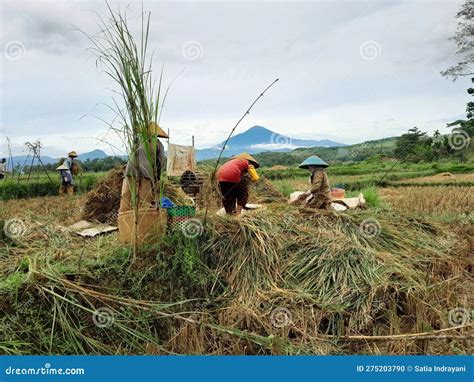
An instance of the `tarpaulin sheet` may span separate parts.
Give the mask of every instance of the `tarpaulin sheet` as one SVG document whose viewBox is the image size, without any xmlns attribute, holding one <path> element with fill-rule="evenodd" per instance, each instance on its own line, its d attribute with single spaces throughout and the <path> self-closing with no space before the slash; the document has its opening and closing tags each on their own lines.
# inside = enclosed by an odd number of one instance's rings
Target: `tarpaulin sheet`
<svg viewBox="0 0 474 382">
<path fill-rule="evenodd" d="M 173 144 L 169 144 L 168 147 L 167 172 L 167 176 L 181 176 L 184 171 L 189 170 L 195 170 L 195 148 L 192 146 L 185 146 Z"/>
</svg>

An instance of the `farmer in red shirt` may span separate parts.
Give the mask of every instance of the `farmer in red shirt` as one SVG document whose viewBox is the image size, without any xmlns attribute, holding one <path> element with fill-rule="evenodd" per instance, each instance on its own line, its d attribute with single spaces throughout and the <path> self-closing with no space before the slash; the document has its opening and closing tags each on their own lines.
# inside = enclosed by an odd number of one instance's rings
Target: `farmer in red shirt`
<svg viewBox="0 0 474 382">
<path fill-rule="evenodd" d="M 259 177 L 255 169 L 259 167 L 259 163 L 248 153 L 243 153 L 236 156 L 221 166 L 217 172 L 217 178 L 222 196 L 225 210 L 227 214 L 240 214 L 242 210 L 245 206 L 248 200 L 249 195 L 248 182 L 248 177 L 253 182 L 258 181 Z"/>
</svg>

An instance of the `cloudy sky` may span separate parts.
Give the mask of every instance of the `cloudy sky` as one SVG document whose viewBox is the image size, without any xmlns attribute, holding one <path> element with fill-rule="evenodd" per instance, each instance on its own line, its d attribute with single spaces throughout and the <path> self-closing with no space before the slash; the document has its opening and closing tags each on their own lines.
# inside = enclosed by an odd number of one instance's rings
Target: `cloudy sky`
<svg viewBox="0 0 474 382">
<path fill-rule="evenodd" d="M 173 81 L 160 123 L 171 132 L 171 142 L 189 145 L 194 134 L 198 148 L 209 147 L 225 139 L 228 132 L 259 92 L 276 78 L 281 79 L 256 106 L 240 126 L 239 133 L 256 124 L 295 138 L 319 139 L 326 138 L 345 143 L 351 143 L 397 135 L 416 125 L 422 130 L 447 132 L 446 123 L 464 116 L 469 80 L 450 81 L 438 74 L 452 62 L 456 46 L 449 39 L 456 29 L 455 15 L 460 2 L 456 1 L 341 1 L 269 2 L 265 1 L 217 2 L 179 2 L 143 1 L 143 9 L 151 12 L 150 48 L 154 51 L 153 69 L 157 76 L 164 66 L 165 82 Z M 111 122 L 113 115 L 106 105 L 112 105 L 115 86 L 96 65 L 87 40 L 79 30 L 94 34 L 98 31 L 98 15 L 107 16 L 105 1 L 9 1 L 1 0 L 1 71 L 0 155 L 6 155 L 6 137 L 10 137 L 13 154 L 23 154 L 25 141 L 42 140 L 44 154 L 60 156 L 72 149 L 83 152 L 99 148 L 111 153 L 120 145 L 119 138 L 108 132 L 104 121 Z M 112 8 L 127 8 L 132 30 L 139 31 L 142 2 L 111 1 Z M 102 137 L 112 145 L 101 142 Z"/>
</svg>

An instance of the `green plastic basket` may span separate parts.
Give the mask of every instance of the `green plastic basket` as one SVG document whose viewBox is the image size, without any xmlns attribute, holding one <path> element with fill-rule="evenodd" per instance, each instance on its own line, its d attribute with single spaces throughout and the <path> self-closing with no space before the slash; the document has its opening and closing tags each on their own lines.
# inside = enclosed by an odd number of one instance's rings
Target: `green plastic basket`
<svg viewBox="0 0 474 382">
<path fill-rule="evenodd" d="M 194 206 L 174 206 L 176 207 L 171 207 L 167 209 L 168 216 L 169 218 L 180 217 L 194 217 L 195 215 L 195 211 L 196 211 Z"/>
<path fill-rule="evenodd" d="M 176 230 L 177 229 L 183 229 L 185 226 L 187 221 L 194 217 L 196 212 L 194 206 L 178 206 L 172 207 L 167 209 L 168 213 L 168 226 L 172 229 Z"/>
</svg>

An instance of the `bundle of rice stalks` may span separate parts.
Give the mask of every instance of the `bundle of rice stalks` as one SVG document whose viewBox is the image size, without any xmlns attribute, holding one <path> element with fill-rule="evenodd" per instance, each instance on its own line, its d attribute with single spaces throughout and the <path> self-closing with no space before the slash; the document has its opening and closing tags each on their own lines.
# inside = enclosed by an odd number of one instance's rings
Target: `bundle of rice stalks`
<svg viewBox="0 0 474 382">
<path fill-rule="evenodd" d="M 441 312 L 448 307 L 455 285 L 446 280 L 459 272 L 455 258 L 449 254 L 452 244 L 436 228 L 420 221 L 400 216 L 392 216 L 385 211 L 349 215 L 310 211 L 296 211 L 280 207 L 281 210 L 269 210 L 237 219 L 211 216 L 206 251 L 218 263 L 214 266 L 226 281 L 230 292 L 229 299 L 246 303 L 234 306 L 231 312 L 225 307 L 225 314 L 221 314 L 222 325 L 251 328 L 255 332 L 261 318 L 269 315 L 269 306 L 289 309 L 296 323 L 293 328 L 301 333 L 327 333 L 336 335 L 363 333 L 370 335 L 403 331 L 417 331 L 427 327 L 440 328 L 445 319 Z M 271 333 L 271 325 L 260 326 L 260 332 Z M 375 233 L 366 227 L 367 224 L 377 224 Z M 449 282 L 453 289 L 447 291 L 445 282 Z M 274 296 L 276 303 L 268 300 L 268 295 Z M 427 309 L 426 302 L 430 301 L 430 308 Z M 301 313 L 301 304 L 306 307 Z M 235 306 L 241 306 L 242 310 L 235 309 Z"/>
<path fill-rule="evenodd" d="M 96 220 L 102 223 L 116 224 L 117 220 L 120 203 L 122 185 L 125 167 L 121 166 L 110 171 L 105 178 L 98 182 L 96 186 L 87 195 L 83 209 L 82 218 L 86 220 L 92 221 Z M 177 205 L 190 205 L 192 202 L 186 194 L 182 191 L 180 187 L 168 181 L 164 181 L 163 196 L 167 197 Z"/>
<path fill-rule="evenodd" d="M 105 178 L 99 181 L 96 185 L 87 195 L 83 209 L 82 218 L 89 221 L 98 221 L 102 223 L 106 223 L 115 224 L 117 220 L 118 212 L 120 204 L 121 191 L 124 171 L 124 167 L 121 166 L 109 171 Z"/>
<path fill-rule="evenodd" d="M 251 185 L 250 190 L 250 196 L 249 198 L 250 202 L 261 203 L 273 203 L 284 202 L 285 198 L 275 187 L 269 180 L 263 178 L 259 181 Z"/>
<path fill-rule="evenodd" d="M 197 206 L 201 208 L 207 208 L 211 211 L 216 211 L 222 207 L 222 198 L 218 183 L 216 179 L 211 174 L 207 174 L 205 179 L 200 193 L 196 201 Z"/>
<path fill-rule="evenodd" d="M 455 348 L 465 350 L 469 326 L 452 327 L 447 314 L 454 307 L 470 305 L 460 296 L 468 296 L 470 278 L 466 271 L 470 253 L 454 252 L 455 239 L 440 228 L 423 221 L 382 210 L 368 210 L 343 214 L 306 209 L 296 210 L 283 204 L 237 218 L 209 214 L 202 234 L 194 239 L 180 235 L 167 237 L 156 246 L 141 250 L 131 271 L 131 251 L 121 247 L 109 236 L 87 247 L 57 232 L 42 230 L 7 250 L 15 254 L 15 264 L 1 267 L 0 294 L 4 301 L 0 306 L 6 314 L 0 318 L 0 330 L 8 343 L 6 351 L 14 353 L 109 354 L 163 354 L 170 353 L 213 354 L 314 354 L 377 353 L 403 354 L 418 353 L 450 353 Z M 428 342 L 410 339 L 409 334 L 437 331 L 459 337 L 450 342 L 436 340 L 436 347 L 428 347 Z M 16 316 L 19 304 L 24 305 L 25 313 Z"/>
<path fill-rule="evenodd" d="M 280 280 L 279 262 L 280 258 L 278 251 L 282 244 L 283 239 L 274 228 L 277 224 L 278 216 L 262 212 L 251 215 L 243 216 L 238 219 L 230 218 L 226 216 L 215 216 L 209 222 L 211 234 L 208 239 L 204 249 L 204 253 L 210 253 L 211 266 L 217 268 L 217 273 L 226 280 L 232 293 L 244 300 L 252 297 L 256 290 L 274 287 Z"/>
</svg>

